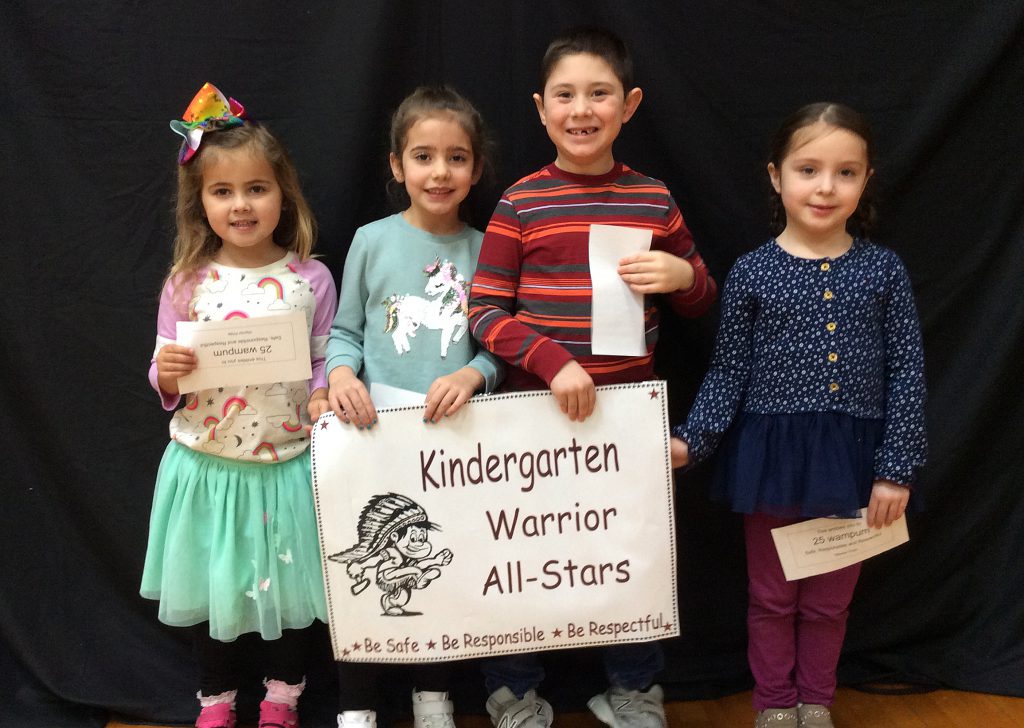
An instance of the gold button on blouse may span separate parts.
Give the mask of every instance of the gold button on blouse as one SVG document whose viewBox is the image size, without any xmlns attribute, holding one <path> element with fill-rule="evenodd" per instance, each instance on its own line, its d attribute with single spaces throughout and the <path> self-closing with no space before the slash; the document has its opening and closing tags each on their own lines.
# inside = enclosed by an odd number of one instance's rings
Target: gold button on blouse
<svg viewBox="0 0 1024 728">
<path fill-rule="evenodd" d="M 832 291 L 830 290 L 826 290 L 823 295 L 824 300 L 828 301 L 833 299 L 834 295 Z"/>
<path fill-rule="evenodd" d="M 821 271 L 825 271 L 826 272 L 830 270 L 830 263 L 828 262 L 823 262 L 820 266 Z"/>
<path fill-rule="evenodd" d="M 838 391 L 840 387 L 838 383 L 832 382 L 829 386 L 829 391 L 834 393 L 834 392 Z"/>
<path fill-rule="evenodd" d="M 830 332 L 836 331 L 835 330 L 837 326 L 835 322 L 830 322 L 826 324 L 826 329 Z"/>
<path fill-rule="evenodd" d="M 828 360 L 829 362 L 834 363 L 838 361 L 838 354 L 834 352 L 832 352 L 828 354 Z"/>
</svg>

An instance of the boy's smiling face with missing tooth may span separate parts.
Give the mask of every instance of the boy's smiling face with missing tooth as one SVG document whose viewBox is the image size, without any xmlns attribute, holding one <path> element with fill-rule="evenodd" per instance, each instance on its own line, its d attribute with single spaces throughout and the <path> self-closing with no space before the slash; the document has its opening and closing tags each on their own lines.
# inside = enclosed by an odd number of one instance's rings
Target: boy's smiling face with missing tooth
<svg viewBox="0 0 1024 728">
<path fill-rule="evenodd" d="M 540 93 L 533 96 L 540 118 L 557 150 L 556 166 L 565 171 L 580 174 L 598 175 L 610 171 L 614 164 L 612 146 L 624 123 L 632 117 L 643 95 L 639 88 L 632 89 L 627 93 L 611 66 L 598 56 L 587 53 L 565 55 L 552 68 L 541 97 Z"/>
</svg>

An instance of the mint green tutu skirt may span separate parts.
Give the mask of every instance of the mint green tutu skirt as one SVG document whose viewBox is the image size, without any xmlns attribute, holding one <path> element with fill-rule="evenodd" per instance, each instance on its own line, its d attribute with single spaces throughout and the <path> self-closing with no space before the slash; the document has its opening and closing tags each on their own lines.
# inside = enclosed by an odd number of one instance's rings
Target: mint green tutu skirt
<svg viewBox="0 0 1024 728">
<path fill-rule="evenodd" d="M 140 594 L 159 601 L 159 621 L 175 626 L 189 626 L 208 621 L 210 637 L 229 642 L 244 633 L 257 632 L 266 640 L 281 637 L 282 629 L 307 627 L 315 618 L 326 622 L 326 606 L 310 474 L 310 451 L 284 462 L 265 464 L 244 462 L 206 455 L 172 441 L 165 451 L 158 474 L 151 517 L 148 545 Z"/>
</svg>

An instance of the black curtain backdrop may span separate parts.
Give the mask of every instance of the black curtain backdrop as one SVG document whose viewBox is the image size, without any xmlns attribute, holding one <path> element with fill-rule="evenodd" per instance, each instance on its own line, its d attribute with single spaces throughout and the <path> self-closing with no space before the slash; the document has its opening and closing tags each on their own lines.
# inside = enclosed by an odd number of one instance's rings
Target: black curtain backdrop
<svg viewBox="0 0 1024 728">
<path fill-rule="evenodd" d="M 158 288 L 169 263 L 177 138 L 167 128 L 204 81 L 212 81 L 280 134 L 292 151 L 321 227 L 319 251 L 338 279 L 354 228 L 387 214 L 385 142 L 388 114 L 417 83 L 451 82 L 476 102 L 494 130 L 500 151 L 495 182 L 474 191 L 475 225 L 484 226 L 502 188 L 555 156 L 531 103 L 543 49 L 556 30 L 585 21 L 618 30 L 635 52 L 644 101 L 616 144 L 616 157 L 668 184 L 717 280 L 722 281 L 735 258 L 766 240 L 766 139 L 784 115 L 807 101 L 841 99 L 868 114 L 876 129 L 881 226 L 876 239 L 898 251 L 910 270 L 921 314 L 927 359 L 930 462 L 917 488 L 928 509 L 911 520 L 911 543 L 867 563 L 856 596 L 839 675 L 844 684 L 904 682 L 1024 696 L 1024 530 L 1022 413 L 1024 408 L 1024 2 L 693 0 L 682 2 L 341 2 L 72 2 L 9 0 L 0 7 L 2 133 L 0 173 L 4 278 L 11 289 L 1 310 L 4 376 L 0 392 L 0 430 L 7 450 L 0 521 L 0 672 L 16 701 L 3 707 L 3 726 L 96 726 L 115 713 L 148 720 L 191 722 L 195 676 L 184 635 L 157 623 L 155 605 L 138 597 L 153 482 L 169 422 L 145 378 L 153 347 Z M 745 657 L 745 578 L 739 520 L 706 500 L 707 468 L 679 479 L 678 515 L 683 636 L 666 644 L 670 663 L 661 681 L 674 698 L 713 697 L 750 686 Z M 718 320 L 712 315 L 698 321 L 666 320 L 657 366 L 671 386 L 673 420 L 683 418 L 705 369 Z M 545 691 L 560 708 L 577 708 L 604 684 L 589 654 L 552 657 Z M 324 635 L 304 713 L 309 726 L 329 724 L 334 689 Z M 480 709 L 485 696 L 474 666 L 465 664 L 457 693 L 461 710 Z"/>
</svg>

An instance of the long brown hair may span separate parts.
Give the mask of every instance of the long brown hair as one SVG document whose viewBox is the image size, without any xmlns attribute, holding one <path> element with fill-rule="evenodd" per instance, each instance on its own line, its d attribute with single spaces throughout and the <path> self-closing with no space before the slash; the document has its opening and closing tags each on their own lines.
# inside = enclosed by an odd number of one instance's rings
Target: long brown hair
<svg viewBox="0 0 1024 728">
<path fill-rule="evenodd" d="M 316 241 L 316 222 L 303 194 L 295 166 L 283 145 L 267 128 L 255 122 L 248 121 L 243 125 L 204 134 L 201 147 L 190 161 L 178 167 L 178 180 L 176 200 L 176 235 L 174 243 L 173 260 L 167 279 L 176 285 L 183 283 L 189 292 L 199 270 L 213 260 L 222 243 L 206 219 L 202 202 L 203 174 L 206 160 L 220 149 L 231 150 L 246 147 L 254 154 L 260 155 L 270 164 L 282 193 L 282 204 L 280 220 L 272 235 L 276 245 L 295 252 L 301 261 L 309 258 Z"/>
</svg>

